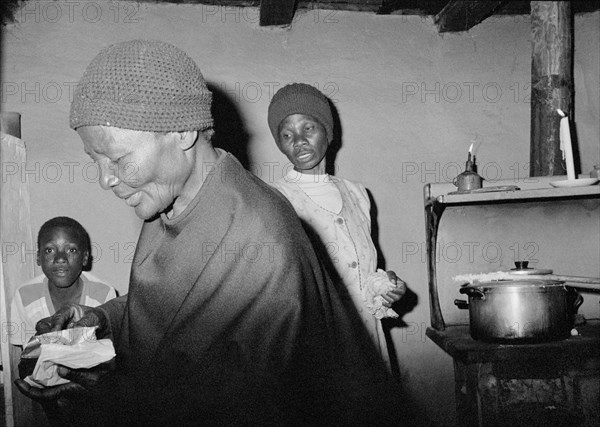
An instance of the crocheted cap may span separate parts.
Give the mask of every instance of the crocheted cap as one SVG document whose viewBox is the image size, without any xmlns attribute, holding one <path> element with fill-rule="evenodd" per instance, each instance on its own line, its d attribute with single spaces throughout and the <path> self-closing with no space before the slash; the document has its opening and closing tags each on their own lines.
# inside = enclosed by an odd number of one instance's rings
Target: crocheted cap
<svg viewBox="0 0 600 427">
<path fill-rule="evenodd" d="M 331 110 L 328 99 L 317 89 L 310 85 L 302 83 L 294 83 L 285 86 L 276 92 L 271 101 L 268 110 L 268 123 L 273 136 L 277 141 L 278 128 L 281 122 L 288 116 L 292 114 L 303 114 L 312 116 L 318 120 L 325 128 L 329 142 L 333 139 L 333 119 Z"/>
<path fill-rule="evenodd" d="M 204 130 L 213 126 L 211 111 L 212 94 L 208 89 L 202 74 L 195 62 L 184 52 L 173 45 L 159 41 L 139 40 L 131 40 L 109 46 L 101 51 L 89 64 L 75 90 L 70 113 L 70 125 L 74 130 L 81 126 L 102 125 L 134 130 L 162 132 Z"/>
</svg>

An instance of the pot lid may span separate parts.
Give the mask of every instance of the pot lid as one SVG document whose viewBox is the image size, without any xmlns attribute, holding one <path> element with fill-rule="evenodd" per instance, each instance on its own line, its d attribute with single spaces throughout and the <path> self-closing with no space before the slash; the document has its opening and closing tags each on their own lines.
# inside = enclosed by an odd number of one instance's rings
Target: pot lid
<svg viewBox="0 0 600 427">
<path fill-rule="evenodd" d="M 511 287 L 524 289 L 525 288 L 539 288 L 561 286 L 565 285 L 563 281 L 553 280 L 529 279 L 524 278 L 521 280 L 497 280 L 485 282 L 477 282 L 463 286 L 463 288 L 480 289 L 484 288 L 487 289 L 503 289 Z"/>
<path fill-rule="evenodd" d="M 528 268 L 522 269 L 514 268 L 508 271 L 512 274 L 519 275 L 549 275 L 553 273 L 553 270 L 549 269 L 540 269 Z"/>
<path fill-rule="evenodd" d="M 545 275 L 552 274 L 554 270 L 548 269 L 540 269 L 532 268 L 528 267 L 529 261 L 515 261 L 515 268 L 512 268 L 509 272 L 516 275 Z"/>
</svg>

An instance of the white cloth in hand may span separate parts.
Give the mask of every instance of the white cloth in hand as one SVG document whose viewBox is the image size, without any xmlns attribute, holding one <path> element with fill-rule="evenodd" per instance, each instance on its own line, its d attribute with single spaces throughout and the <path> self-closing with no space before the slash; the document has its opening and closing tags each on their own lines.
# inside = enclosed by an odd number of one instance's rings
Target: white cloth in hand
<svg viewBox="0 0 600 427">
<path fill-rule="evenodd" d="M 376 272 L 369 274 L 365 282 L 363 289 L 363 297 L 367 308 L 377 319 L 381 319 L 385 317 L 397 318 L 399 316 L 394 310 L 383 305 L 385 301 L 382 295 L 386 294 L 395 288 L 397 286 L 390 281 L 386 272 L 379 268 Z"/>
<path fill-rule="evenodd" d="M 96 327 L 76 327 L 33 337 L 24 349 L 24 355 L 27 349 L 31 357 L 35 357 L 39 351 L 39 356 L 32 374 L 25 378 L 26 382 L 35 387 L 41 388 L 68 383 L 67 379 L 60 377 L 57 372 L 59 365 L 72 369 L 88 369 L 110 360 L 116 356 L 113 344 L 110 339 L 97 340 L 95 334 Z"/>
</svg>

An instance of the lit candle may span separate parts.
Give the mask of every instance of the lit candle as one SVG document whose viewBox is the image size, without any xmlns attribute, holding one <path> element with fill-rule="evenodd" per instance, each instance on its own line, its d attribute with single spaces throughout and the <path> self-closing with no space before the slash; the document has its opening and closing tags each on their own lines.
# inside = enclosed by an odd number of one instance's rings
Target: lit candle
<svg viewBox="0 0 600 427">
<path fill-rule="evenodd" d="M 468 152 L 468 156 L 467 161 L 465 166 L 465 170 L 468 171 L 472 171 L 473 169 L 472 152 L 473 144 L 471 144 Z"/>
<path fill-rule="evenodd" d="M 560 123 L 560 147 L 562 151 L 563 156 L 563 160 L 565 160 L 567 172 L 567 180 L 576 180 L 574 165 L 572 146 L 570 132 L 569 120 L 565 113 L 561 110 L 557 109 L 558 114 L 562 117 Z"/>
</svg>

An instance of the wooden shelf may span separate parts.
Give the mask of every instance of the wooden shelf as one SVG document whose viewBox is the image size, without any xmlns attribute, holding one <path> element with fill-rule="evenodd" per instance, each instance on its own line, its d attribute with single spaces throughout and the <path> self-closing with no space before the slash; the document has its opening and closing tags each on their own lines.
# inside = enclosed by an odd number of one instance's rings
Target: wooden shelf
<svg viewBox="0 0 600 427">
<path fill-rule="evenodd" d="M 480 190 L 471 193 L 451 194 L 456 192 L 456 187 L 450 183 L 430 183 L 425 185 L 424 189 L 425 205 L 433 203 L 444 205 L 458 205 L 481 204 L 500 202 L 524 202 L 545 199 L 561 199 L 600 196 L 600 185 L 596 184 L 588 186 L 555 188 L 550 183 L 556 181 L 566 180 L 566 176 L 552 176 L 550 177 L 540 177 L 500 180 L 484 184 L 483 190 L 501 187 L 518 187 L 519 190 L 479 192 Z M 589 176 L 581 175 L 578 178 L 586 178 Z"/>
<path fill-rule="evenodd" d="M 526 343 L 512 344 L 488 343 L 471 338 L 468 325 L 449 325 L 442 331 L 429 327 L 426 332 L 427 336 L 442 349 L 452 357 L 466 364 L 494 362 L 509 362 L 522 363 L 527 360 L 538 360 L 542 361 L 549 358 L 560 360 L 569 359 L 575 361 L 586 358 L 600 357 L 600 320 L 594 320 L 577 327 L 579 335 L 562 340 L 539 343 Z"/>
<path fill-rule="evenodd" d="M 441 203 L 446 205 L 477 204 L 491 203 L 505 201 L 528 201 L 544 199 L 556 199 L 577 197 L 584 196 L 600 196 L 600 186 L 596 185 L 590 186 L 566 188 L 547 188 L 529 189 L 509 191 L 497 191 L 472 193 L 439 195 L 435 199 L 437 203 Z"/>
</svg>

